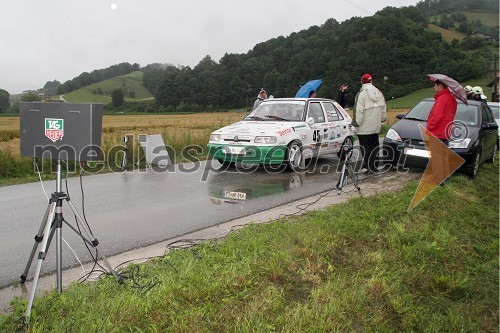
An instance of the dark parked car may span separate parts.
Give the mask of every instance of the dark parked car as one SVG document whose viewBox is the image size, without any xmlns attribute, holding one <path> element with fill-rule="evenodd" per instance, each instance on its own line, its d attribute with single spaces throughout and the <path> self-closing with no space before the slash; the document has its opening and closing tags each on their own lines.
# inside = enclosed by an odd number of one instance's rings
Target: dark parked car
<svg viewBox="0 0 500 333">
<path fill-rule="evenodd" d="M 466 160 L 461 169 L 473 178 L 477 175 L 479 165 L 485 161 L 495 162 L 497 150 L 498 128 L 489 105 L 475 101 L 468 101 L 468 106 L 457 100 L 458 105 L 452 134 L 457 137 L 450 140 L 449 147 Z M 421 101 L 405 115 L 397 115 L 399 121 L 390 128 L 384 139 L 384 144 L 392 154 L 392 162 L 415 166 L 426 166 L 428 161 L 428 155 L 419 128 L 419 124 L 425 128 L 427 119 L 434 102 L 433 97 Z"/>
</svg>

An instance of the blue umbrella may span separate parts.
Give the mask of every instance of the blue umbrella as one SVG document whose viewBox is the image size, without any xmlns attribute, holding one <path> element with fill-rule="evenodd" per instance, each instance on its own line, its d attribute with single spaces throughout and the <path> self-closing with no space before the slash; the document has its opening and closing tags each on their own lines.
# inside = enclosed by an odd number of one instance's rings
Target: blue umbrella
<svg viewBox="0 0 500 333">
<path fill-rule="evenodd" d="M 322 79 L 316 79 L 318 80 L 313 80 L 308 82 L 302 86 L 301 87 L 298 91 L 295 96 L 295 98 L 308 98 L 311 91 L 315 91 L 320 87 L 322 83 Z"/>
</svg>

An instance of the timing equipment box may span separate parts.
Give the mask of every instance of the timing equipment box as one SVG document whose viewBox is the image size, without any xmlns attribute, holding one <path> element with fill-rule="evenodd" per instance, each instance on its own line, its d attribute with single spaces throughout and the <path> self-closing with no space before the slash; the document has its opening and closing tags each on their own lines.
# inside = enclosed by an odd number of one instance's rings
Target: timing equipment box
<svg viewBox="0 0 500 333">
<path fill-rule="evenodd" d="M 73 161 L 99 161 L 103 159 L 101 142 L 103 104 L 75 103 L 28 102 L 20 104 L 20 145 L 21 155 L 35 158 L 54 159 Z"/>
</svg>

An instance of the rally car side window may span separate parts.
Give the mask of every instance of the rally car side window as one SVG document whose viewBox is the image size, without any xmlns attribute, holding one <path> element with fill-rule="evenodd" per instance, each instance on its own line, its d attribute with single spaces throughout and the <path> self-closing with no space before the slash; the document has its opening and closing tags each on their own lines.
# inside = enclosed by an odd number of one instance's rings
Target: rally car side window
<svg viewBox="0 0 500 333">
<path fill-rule="evenodd" d="M 323 106 L 326 112 L 328 121 L 330 122 L 342 120 L 344 119 L 341 113 L 335 106 L 333 103 L 325 103 L 324 101 Z"/>
<path fill-rule="evenodd" d="M 325 122 L 325 119 L 323 111 L 321 107 L 320 103 L 316 102 L 309 104 L 309 111 L 308 115 L 313 118 L 315 123 L 321 123 Z"/>
</svg>

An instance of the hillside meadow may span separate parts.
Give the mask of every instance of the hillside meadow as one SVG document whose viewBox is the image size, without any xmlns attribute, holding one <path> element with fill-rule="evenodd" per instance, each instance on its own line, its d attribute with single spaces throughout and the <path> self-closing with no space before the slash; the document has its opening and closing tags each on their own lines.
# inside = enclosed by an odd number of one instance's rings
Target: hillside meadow
<svg viewBox="0 0 500 333">
<path fill-rule="evenodd" d="M 125 94 L 125 100 L 130 101 L 137 101 L 152 100 L 153 97 L 149 91 L 143 86 L 142 82 L 143 72 L 139 71 L 136 71 L 125 75 L 119 76 L 86 86 L 66 94 L 64 94 L 64 99 L 69 102 L 90 103 L 111 103 L 111 98 L 110 93 L 115 89 L 122 89 Z M 133 98 L 128 94 L 133 93 Z M 103 93 L 96 93 L 99 91 Z"/>
</svg>

